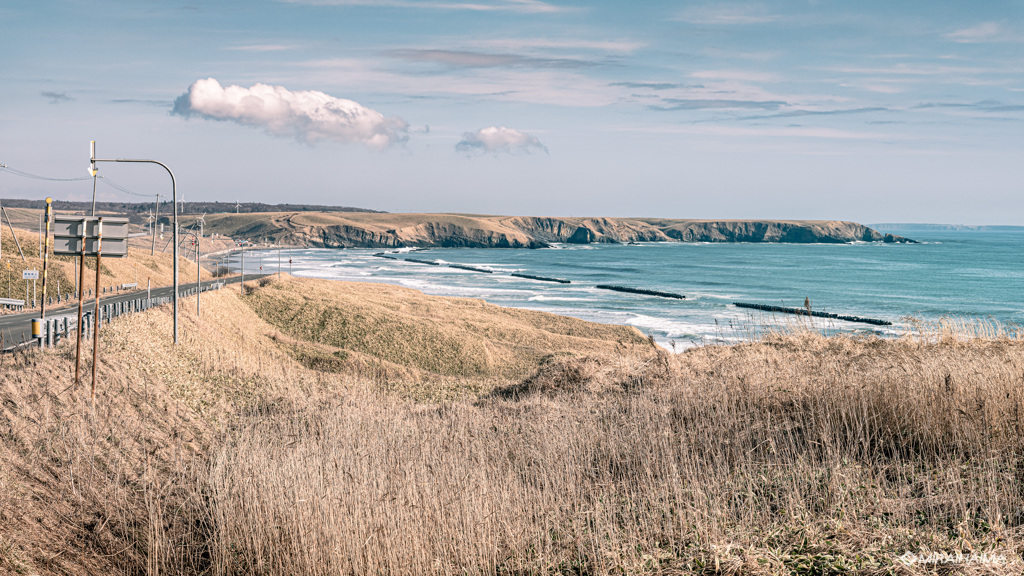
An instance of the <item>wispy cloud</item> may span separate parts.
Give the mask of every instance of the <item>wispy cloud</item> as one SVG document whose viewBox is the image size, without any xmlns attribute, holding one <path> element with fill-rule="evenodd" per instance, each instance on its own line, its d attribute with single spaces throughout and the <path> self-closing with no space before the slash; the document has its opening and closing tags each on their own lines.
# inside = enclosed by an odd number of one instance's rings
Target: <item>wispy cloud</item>
<svg viewBox="0 0 1024 576">
<path fill-rule="evenodd" d="M 250 87 L 232 86 L 223 87 L 216 79 L 197 80 L 185 93 L 175 100 L 172 113 L 186 118 L 196 117 L 231 122 L 263 129 L 273 136 L 292 137 L 311 145 L 323 139 L 360 143 L 372 148 L 381 149 L 408 140 L 408 124 L 400 118 L 386 118 L 380 113 L 351 100 L 340 99 L 318 91 L 291 91 L 281 86 L 257 84 Z"/>
<path fill-rule="evenodd" d="M 292 50 L 296 48 L 296 46 L 279 44 L 251 44 L 247 45 L 230 46 L 226 48 L 227 50 L 259 53 L 266 52 L 272 52 Z"/>
<path fill-rule="evenodd" d="M 764 6 L 753 4 L 710 4 L 701 6 L 696 6 L 684 9 L 675 16 L 675 20 L 681 21 L 693 24 L 708 25 L 746 25 L 768 23 L 779 20 L 780 16 L 770 13 Z"/>
<path fill-rule="evenodd" d="M 741 82 L 764 83 L 777 82 L 780 78 L 776 75 L 771 73 L 737 70 L 706 70 L 692 73 L 691 76 L 699 79 L 728 80 Z"/>
<path fill-rule="evenodd" d="M 39 94 L 48 99 L 50 104 L 58 104 L 71 101 L 75 99 L 69 95 L 65 92 L 60 92 L 44 91 Z"/>
<path fill-rule="evenodd" d="M 498 127 L 492 126 L 473 132 L 464 133 L 462 139 L 455 147 L 458 152 L 474 152 L 491 153 L 496 155 L 503 154 L 529 153 L 533 151 L 539 151 L 548 152 L 547 148 L 542 144 L 538 138 L 529 134 L 503 126 Z"/>
<path fill-rule="evenodd" d="M 169 100 L 147 99 L 113 99 L 108 102 L 115 104 L 140 104 L 164 108 L 169 106 L 173 106 L 174 102 Z"/>
<path fill-rule="evenodd" d="M 676 83 L 658 82 L 613 82 L 608 86 L 623 87 L 634 89 L 645 89 L 657 91 L 668 90 L 683 88 L 703 88 L 703 85 L 692 85 Z"/>
<path fill-rule="evenodd" d="M 518 67 L 457 68 L 449 66 L 434 73 L 428 83 L 424 83 L 423 73 L 418 71 L 406 72 L 389 69 L 385 62 L 348 58 L 313 60 L 296 64 L 295 82 L 332 84 L 343 78 L 347 87 L 372 86 L 375 91 L 384 91 L 409 98 L 452 98 L 474 102 L 497 101 L 563 105 L 570 101 L 574 106 L 590 107 L 610 105 L 620 101 L 622 91 L 610 88 L 606 81 L 591 77 L 571 68 Z"/>
<path fill-rule="evenodd" d="M 1008 104 L 994 100 L 984 100 L 977 102 L 969 103 L 947 102 L 928 102 L 919 104 L 912 107 L 912 109 L 956 109 L 977 111 L 991 113 L 1019 112 L 1024 111 L 1024 104 Z"/>
<path fill-rule="evenodd" d="M 839 116 L 889 112 L 890 108 L 880 107 L 862 107 L 858 108 L 836 109 L 813 110 L 805 109 L 794 109 L 772 114 L 742 117 L 737 120 L 756 120 L 780 118 L 790 118 L 816 116 Z"/>
<path fill-rule="evenodd" d="M 568 58 L 545 58 L 519 55 L 515 54 L 500 54 L 455 50 L 421 49 L 399 49 L 388 52 L 391 56 L 409 61 L 441 64 L 449 67 L 458 68 L 522 67 L 527 68 L 586 68 L 598 65 L 594 62 L 584 60 Z"/>
<path fill-rule="evenodd" d="M 781 101 L 764 101 L 717 99 L 681 99 L 667 98 L 662 100 L 663 104 L 649 106 L 650 110 L 665 111 L 721 109 L 749 109 L 776 110 L 788 103 Z"/>
<path fill-rule="evenodd" d="M 472 2 L 426 0 L 282 0 L 286 2 L 322 6 L 351 6 L 424 9 L 435 10 L 457 10 L 485 12 L 545 13 L 551 13 L 567 11 L 567 9 L 538 0 L 499 0 Z"/>
<path fill-rule="evenodd" d="M 1004 42 L 1018 40 L 1021 38 L 1015 35 L 1002 24 L 995 22 L 986 22 L 946 34 L 945 37 L 956 42 L 965 43 Z"/>
<path fill-rule="evenodd" d="M 645 47 L 648 43 L 628 40 L 597 40 L 562 38 L 557 39 L 545 38 L 498 38 L 492 39 L 463 42 L 463 45 L 491 50 L 519 51 L 528 50 L 553 51 L 582 50 L 611 53 L 630 53 Z"/>
<path fill-rule="evenodd" d="M 721 137 L 732 137 L 744 139 L 757 138 L 804 138 L 838 140 L 882 140 L 905 139 L 909 138 L 874 132 L 864 132 L 812 126 L 724 126 L 720 125 L 710 126 L 676 126 L 630 127 L 622 130 L 659 133 L 697 135 Z"/>
</svg>

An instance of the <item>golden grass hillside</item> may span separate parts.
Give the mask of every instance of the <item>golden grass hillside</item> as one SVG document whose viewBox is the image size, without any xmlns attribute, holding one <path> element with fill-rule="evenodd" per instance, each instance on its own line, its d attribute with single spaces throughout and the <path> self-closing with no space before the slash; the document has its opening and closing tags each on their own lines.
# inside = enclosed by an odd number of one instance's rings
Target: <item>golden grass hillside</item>
<svg viewBox="0 0 1024 576">
<path fill-rule="evenodd" d="M 303 342 L 264 319 L 264 307 L 293 298 L 305 280 L 257 287 L 248 297 L 229 289 L 206 295 L 201 323 L 187 303 L 183 308 L 181 345 L 172 348 L 168 307 L 114 321 L 106 332 L 94 414 L 87 387 L 69 388 L 73 348 L 0 356 L 0 573 L 251 574 L 861 574 L 1020 574 L 1024 568 L 1024 341 L 1013 335 L 944 327 L 894 340 L 827 337 L 801 331 L 734 346 L 707 346 L 676 355 L 645 345 L 547 354 L 522 377 L 492 378 L 493 387 L 445 401 L 411 399 L 394 376 L 308 368 L 282 342 Z M 419 329 L 403 316 L 428 317 L 441 328 L 463 330 L 457 309 L 474 303 L 397 291 L 369 306 L 396 307 L 395 318 L 374 324 L 376 331 Z M 976 562 L 946 566 L 899 561 L 906 552 L 975 555 Z M 336 306 L 345 300 L 313 281 L 309 292 Z"/>
<path fill-rule="evenodd" d="M 415 290 L 391 285 L 306 279 L 289 279 L 258 289 L 246 300 L 259 316 L 289 337 L 280 339 L 282 347 L 307 366 L 328 371 L 357 373 L 370 376 L 377 373 L 416 380 L 458 376 L 478 381 L 478 389 L 492 388 L 498 383 L 521 379 L 536 369 L 542 358 L 552 355 L 625 351 L 634 347 L 652 346 L 635 328 L 597 324 L 541 312 L 500 307 L 475 299 L 429 297 Z"/>
</svg>

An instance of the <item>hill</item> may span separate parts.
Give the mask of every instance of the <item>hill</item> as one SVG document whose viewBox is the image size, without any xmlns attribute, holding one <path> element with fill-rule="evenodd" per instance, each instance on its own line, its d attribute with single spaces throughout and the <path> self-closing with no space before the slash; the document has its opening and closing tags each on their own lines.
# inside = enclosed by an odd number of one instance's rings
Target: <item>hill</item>
<svg viewBox="0 0 1024 576">
<path fill-rule="evenodd" d="M 516 217 L 458 214 L 413 214 L 277 212 L 262 214 L 211 214 L 206 217 L 206 229 L 236 238 L 264 240 L 286 245 L 334 248 L 360 247 L 371 248 L 426 247 L 539 248 L 554 243 L 572 243 L 685 242 L 762 242 L 841 243 L 860 241 L 909 242 L 906 238 L 881 233 L 857 223 L 837 221 L 739 220 L 683 220 L 630 218 L 538 217 Z"/>
<path fill-rule="evenodd" d="M 217 213 L 247 214 L 252 213 L 279 212 L 364 212 L 373 213 L 378 211 L 364 208 L 300 204 L 273 204 L 250 202 L 201 202 L 179 202 L 179 215 L 186 212 L 193 215 Z M 145 222 L 150 213 L 155 211 L 159 212 L 161 222 L 169 224 L 172 204 L 165 194 L 161 194 L 162 201 L 157 211 L 155 201 L 145 202 L 111 202 L 97 201 L 96 206 L 97 214 L 112 214 L 128 216 L 132 224 L 139 224 Z M 91 213 L 92 202 L 55 200 L 52 204 L 54 210 L 64 213 Z M 10 199 L 4 198 L 1 204 L 7 208 L 21 208 L 41 211 L 45 209 L 45 201 L 32 199 Z"/>
</svg>

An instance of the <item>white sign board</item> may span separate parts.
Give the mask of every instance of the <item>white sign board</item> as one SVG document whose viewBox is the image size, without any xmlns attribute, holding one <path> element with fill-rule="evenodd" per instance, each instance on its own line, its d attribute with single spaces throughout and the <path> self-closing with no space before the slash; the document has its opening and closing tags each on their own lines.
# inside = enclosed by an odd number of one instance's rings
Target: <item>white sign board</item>
<svg viewBox="0 0 1024 576">
<path fill-rule="evenodd" d="M 28 280 L 39 280 L 39 270 L 23 270 L 23 279 Z"/>
</svg>

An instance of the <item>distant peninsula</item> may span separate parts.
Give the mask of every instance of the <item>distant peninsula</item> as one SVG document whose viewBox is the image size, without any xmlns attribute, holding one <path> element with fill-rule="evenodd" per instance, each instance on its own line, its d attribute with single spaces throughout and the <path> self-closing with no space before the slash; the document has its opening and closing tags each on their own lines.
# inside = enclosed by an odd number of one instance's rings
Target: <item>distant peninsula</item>
<svg viewBox="0 0 1024 576">
<path fill-rule="evenodd" d="M 707 220 L 597 217 L 545 217 L 454 214 L 416 214 L 398 213 L 289 211 L 244 214 L 223 213 L 205 214 L 205 232 L 261 242 L 266 241 L 282 245 L 330 248 L 544 248 L 556 243 L 578 244 L 651 242 L 841 243 L 861 242 L 914 243 L 910 239 L 880 232 L 859 223 L 843 221 L 779 220 Z M 179 220 L 187 225 L 191 217 L 183 215 Z"/>
</svg>

